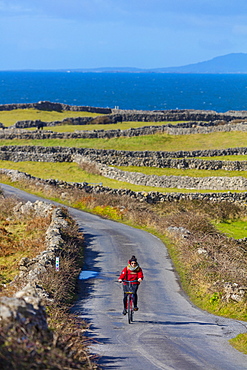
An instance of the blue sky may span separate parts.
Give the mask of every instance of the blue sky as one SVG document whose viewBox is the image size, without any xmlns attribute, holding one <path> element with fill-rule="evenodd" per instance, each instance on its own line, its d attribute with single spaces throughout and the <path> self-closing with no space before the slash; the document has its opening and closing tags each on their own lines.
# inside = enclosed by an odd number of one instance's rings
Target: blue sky
<svg viewBox="0 0 247 370">
<path fill-rule="evenodd" d="M 0 0 L 0 70 L 33 69 L 61 69 L 111 67 L 124 67 L 155 68 L 185 65 L 211 59 L 216 56 L 240 52 L 247 53 L 247 0 L 241 0 L 236 1 L 230 0 Z"/>
</svg>

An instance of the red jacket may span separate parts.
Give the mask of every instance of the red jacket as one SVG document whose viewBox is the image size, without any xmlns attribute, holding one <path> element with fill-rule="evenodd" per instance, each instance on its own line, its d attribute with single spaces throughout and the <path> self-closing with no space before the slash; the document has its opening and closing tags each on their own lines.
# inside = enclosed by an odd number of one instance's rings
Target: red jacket
<svg viewBox="0 0 247 370">
<path fill-rule="evenodd" d="M 138 267 L 135 271 L 131 271 L 129 268 L 129 265 L 122 270 L 122 271 L 119 277 L 119 279 L 131 281 L 138 280 L 139 278 L 143 279 L 144 277 L 142 270 L 138 265 Z M 140 284 L 139 282 L 135 282 L 134 284 Z M 127 284 L 125 283 L 124 283 L 125 285 Z"/>
</svg>

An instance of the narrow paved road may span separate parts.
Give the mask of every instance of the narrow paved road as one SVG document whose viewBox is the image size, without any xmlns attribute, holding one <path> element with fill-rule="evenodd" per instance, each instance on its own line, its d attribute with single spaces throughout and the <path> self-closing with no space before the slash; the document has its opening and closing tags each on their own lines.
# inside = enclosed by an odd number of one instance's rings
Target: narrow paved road
<svg viewBox="0 0 247 370">
<path fill-rule="evenodd" d="M 240 333 L 246 332 L 246 323 L 214 316 L 200 310 L 191 304 L 181 290 L 165 247 L 162 242 L 151 234 L 77 210 L 69 208 L 70 213 L 77 221 L 85 236 L 87 246 L 86 249 L 84 270 L 94 272 L 94 278 L 80 281 L 81 291 L 81 296 L 74 308 L 76 313 L 91 324 L 88 334 L 93 339 L 92 352 L 99 356 L 98 362 L 105 369 L 121 369 L 150 370 L 159 369 L 192 370 L 201 369 L 234 370 L 247 369 L 247 356 L 242 354 L 235 350 L 228 344 L 228 340 Z M 129 326 L 126 317 L 121 315 L 122 309 L 122 292 L 121 285 L 116 282 L 118 275 L 132 254 L 136 255 L 144 271 L 145 279 L 139 289 L 139 310 L 135 315 L 135 322 Z M 14 189 L 6 185 L 1 186 L 9 194 L 15 194 L 27 200 L 36 201 L 36 197 Z"/>
</svg>

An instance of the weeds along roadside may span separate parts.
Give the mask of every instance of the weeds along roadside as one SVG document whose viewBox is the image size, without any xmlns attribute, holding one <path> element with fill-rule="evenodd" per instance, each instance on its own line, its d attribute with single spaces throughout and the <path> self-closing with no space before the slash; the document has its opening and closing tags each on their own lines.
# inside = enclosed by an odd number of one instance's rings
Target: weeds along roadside
<svg viewBox="0 0 247 370">
<path fill-rule="evenodd" d="M 226 296 L 225 283 L 235 284 L 242 287 L 247 287 L 246 261 L 246 244 L 227 237 L 216 230 L 211 221 L 212 219 L 220 220 L 235 219 L 246 216 L 246 210 L 236 205 L 228 203 L 219 203 L 209 204 L 205 202 L 185 201 L 178 203 L 172 202 L 153 205 L 136 201 L 130 198 L 101 194 L 95 194 L 78 191 L 65 192 L 65 190 L 49 186 L 37 186 L 35 180 L 16 184 L 14 186 L 23 188 L 33 193 L 85 210 L 93 212 L 105 217 L 146 229 L 160 237 L 166 244 L 176 269 L 179 275 L 182 286 L 193 302 L 203 309 L 215 314 L 243 320 L 247 320 L 246 311 L 247 305 L 245 296 L 236 301 Z M 245 334 L 245 350 L 247 354 L 247 342 Z"/>
<path fill-rule="evenodd" d="M 59 274 L 54 267 L 47 268 L 47 272 L 40 279 L 39 283 L 49 295 L 49 299 L 45 299 L 43 303 L 46 308 L 48 331 L 27 330 L 26 325 L 18 321 L 1 325 L 0 334 L 0 365 L 5 369 L 38 369 L 42 368 L 49 369 L 88 369 L 97 368 L 91 361 L 88 349 L 88 341 L 83 334 L 87 325 L 69 313 L 70 306 L 76 294 L 76 283 L 82 263 L 83 253 L 83 237 L 78 231 L 77 226 L 64 208 L 63 213 L 68 225 L 62 229 L 62 238 L 65 243 L 60 252 L 60 265 Z M 17 244 L 13 224 L 19 234 L 18 224 L 22 225 L 22 229 L 33 230 L 32 226 L 36 225 L 36 231 L 38 228 L 43 236 L 50 223 L 50 217 L 41 223 L 42 217 L 29 213 L 22 216 L 14 214 L 13 209 L 17 202 L 17 199 L 0 197 L 0 219 L 2 224 L 1 235 L 8 234 L 7 246 L 12 244 L 15 253 L 20 249 L 26 257 L 26 249 L 27 245 L 21 237 Z M 30 237 L 28 242 L 30 247 L 28 254 L 29 258 L 35 257 L 38 252 L 45 250 L 45 240 L 40 237 L 39 239 Z M 20 290 L 25 284 L 24 278 L 17 278 L 14 282 L 1 289 L 0 295 L 11 297 L 15 291 Z M 5 248 L 5 257 L 11 254 L 11 250 Z M 39 243 L 38 251 L 33 247 Z M 26 238 L 24 231 L 21 235 Z M 3 246 L 1 239 L 1 248 Z"/>
</svg>

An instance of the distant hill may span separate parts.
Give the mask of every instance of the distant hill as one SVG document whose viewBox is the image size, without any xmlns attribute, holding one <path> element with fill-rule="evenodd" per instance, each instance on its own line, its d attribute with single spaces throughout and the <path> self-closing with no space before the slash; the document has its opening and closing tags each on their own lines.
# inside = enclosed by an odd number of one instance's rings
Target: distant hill
<svg viewBox="0 0 247 370">
<path fill-rule="evenodd" d="M 106 72 L 114 73 L 118 73 L 122 72 L 122 73 L 126 72 L 129 73 L 133 73 L 148 72 L 148 70 L 132 67 L 98 67 L 100 68 L 82 69 L 73 69 L 66 71 L 69 72 L 87 72 L 104 73 L 102 72 L 108 73 Z"/>
<path fill-rule="evenodd" d="M 177 67 L 159 68 L 151 70 L 154 72 L 173 73 L 247 73 L 247 53 L 233 53 L 228 55 L 220 56 L 216 57 L 210 60 L 193 64 Z"/>
<path fill-rule="evenodd" d="M 108 67 L 104 68 L 82 69 L 71 69 L 70 72 L 96 72 L 100 73 L 104 72 L 119 73 L 117 72 L 134 73 L 150 72 L 155 73 L 217 73 L 247 73 L 247 53 L 232 53 L 223 56 L 219 56 L 207 61 L 181 66 L 150 69 L 145 69 L 126 67 Z"/>
</svg>

